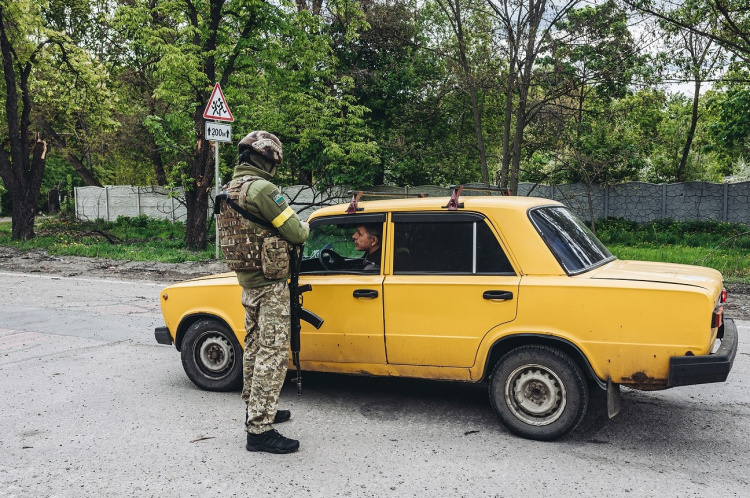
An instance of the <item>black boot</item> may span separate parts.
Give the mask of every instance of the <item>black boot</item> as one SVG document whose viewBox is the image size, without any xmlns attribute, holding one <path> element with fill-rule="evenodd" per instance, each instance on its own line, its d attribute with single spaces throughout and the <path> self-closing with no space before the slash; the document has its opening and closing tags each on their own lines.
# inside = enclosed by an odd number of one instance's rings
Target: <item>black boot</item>
<svg viewBox="0 0 750 498">
<path fill-rule="evenodd" d="M 291 412 L 288 410 L 277 410 L 276 414 L 275 415 L 273 423 L 275 424 L 282 423 L 288 421 L 291 417 Z"/>
<path fill-rule="evenodd" d="M 299 447 L 299 441 L 284 437 L 275 430 L 271 430 L 260 434 L 247 433 L 247 440 L 246 449 L 249 451 L 262 451 L 279 454 L 284 454 L 297 451 Z"/>
</svg>

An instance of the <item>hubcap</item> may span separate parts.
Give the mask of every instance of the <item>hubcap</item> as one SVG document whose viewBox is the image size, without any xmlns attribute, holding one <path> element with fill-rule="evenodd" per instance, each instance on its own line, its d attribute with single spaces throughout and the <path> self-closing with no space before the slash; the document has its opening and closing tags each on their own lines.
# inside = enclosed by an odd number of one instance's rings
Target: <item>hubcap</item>
<svg viewBox="0 0 750 498">
<path fill-rule="evenodd" d="M 524 365 L 514 370 L 507 379 L 505 387 L 505 394 L 506 402 L 512 413 L 518 418 L 528 424 L 542 426 L 550 424 L 559 418 L 563 413 L 566 403 L 566 395 L 565 388 L 561 380 L 554 372 L 543 366 L 535 365 Z"/>
<path fill-rule="evenodd" d="M 225 370 L 231 365 L 233 358 L 233 350 L 230 343 L 224 338 L 220 336 L 212 336 L 205 339 L 200 345 L 198 353 L 201 364 L 208 373 L 219 373 Z"/>
</svg>

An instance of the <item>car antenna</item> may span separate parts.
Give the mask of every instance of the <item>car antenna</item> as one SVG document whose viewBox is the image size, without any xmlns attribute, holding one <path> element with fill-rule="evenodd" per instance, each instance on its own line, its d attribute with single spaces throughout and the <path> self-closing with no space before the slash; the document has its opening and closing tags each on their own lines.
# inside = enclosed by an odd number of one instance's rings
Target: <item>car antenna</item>
<svg viewBox="0 0 750 498">
<path fill-rule="evenodd" d="M 397 193 L 379 192 L 357 191 L 347 191 L 348 194 L 353 195 L 345 214 L 353 214 L 365 210 L 357 205 L 362 196 L 390 198 L 406 198 L 410 197 L 423 198 L 427 197 L 427 193 L 418 193 L 414 194 L 402 193 L 404 194 Z"/>
</svg>

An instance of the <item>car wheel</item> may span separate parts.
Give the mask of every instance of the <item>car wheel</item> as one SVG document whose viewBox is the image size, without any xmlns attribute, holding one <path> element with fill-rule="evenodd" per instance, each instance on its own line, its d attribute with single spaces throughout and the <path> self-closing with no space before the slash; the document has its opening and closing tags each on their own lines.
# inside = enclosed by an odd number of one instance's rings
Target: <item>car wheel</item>
<svg viewBox="0 0 750 498">
<path fill-rule="evenodd" d="M 202 389 L 210 391 L 228 391 L 237 389 L 241 386 L 242 378 L 242 356 L 243 352 L 235 336 L 223 323 L 209 319 L 202 319 L 191 325 L 185 334 L 181 349 L 181 356 L 184 369 L 190 380 Z"/>
<path fill-rule="evenodd" d="M 581 370 L 565 353 L 549 347 L 530 345 L 517 348 L 504 355 L 494 368 L 489 387 L 490 398 L 494 411 L 507 428 L 516 435 L 535 440 L 554 440 L 574 430 L 584 417 L 588 403 L 588 387 Z"/>
</svg>

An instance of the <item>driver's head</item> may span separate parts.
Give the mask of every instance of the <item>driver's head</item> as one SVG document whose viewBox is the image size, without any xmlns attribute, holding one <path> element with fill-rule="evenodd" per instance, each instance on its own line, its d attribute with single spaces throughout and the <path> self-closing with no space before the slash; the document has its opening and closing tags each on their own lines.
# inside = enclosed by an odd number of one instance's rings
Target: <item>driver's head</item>
<svg viewBox="0 0 750 498">
<path fill-rule="evenodd" d="M 352 238 L 358 251 L 364 251 L 368 253 L 371 253 L 379 248 L 381 244 L 382 234 L 382 224 L 368 224 L 357 226 Z"/>
</svg>

